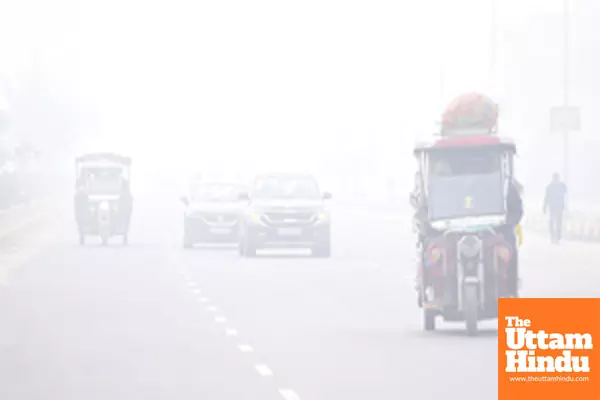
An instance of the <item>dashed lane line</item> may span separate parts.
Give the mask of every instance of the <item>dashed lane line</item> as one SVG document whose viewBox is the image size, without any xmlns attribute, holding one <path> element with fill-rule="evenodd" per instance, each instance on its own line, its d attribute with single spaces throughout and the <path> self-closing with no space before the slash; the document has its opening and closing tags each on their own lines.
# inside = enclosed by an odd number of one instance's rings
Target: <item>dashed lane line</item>
<svg viewBox="0 0 600 400">
<path fill-rule="evenodd" d="M 245 344 L 241 344 L 237 347 L 239 348 L 241 352 L 246 353 L 251 353 L 254 351 L 252 347 L 249 345 Z"/>
<path fill-rule="evenodd" d="M 279 392 L 284 399 L 287 400 L 300 400 L 300 398 L 293 390 L 289 389 L 280 389 Z"/>
<path fill-rule="evenodd" d="M 255 365 L 255 368 L 260 375 L 264 377 L 269 377 L 273 376 L 273 373 L 271 369 L 267 366 L 263 364 L 257 364 L 259 365 Z"/>
<path fill-rule="evenodd" d="M 181 270 L 179 275 L 187 281 L 187 285 L 190 289 L 192 293 L 199 296 L 202 292 L 197 283 L 192 280 Z M 267 365 L 261 364 L 256 364 L 255 368 L 259 375 L 263 377 L 271 377 L 274 375 L 272 370 Z M 300 400 L 300 397 L 291 389 L 277 389 L 284 400 Z M 248 344 L 238 344 L 238 349 L 243 353 L 254 353 L 254 349 Z M 227 337 L 237 337 L 239 332 L 231 327 L 224 330 Z M 223 323 L 228 322 L 226 318 L 222 316 L 215 316 L 215 323 Z M 205 308 L 209 312 L 213 313 L 217 312 L 217 306 L 209 306 Z M 204 303 L 210 302 L 208 297 L 200 297 L 199 302 Z"/>
</svg>

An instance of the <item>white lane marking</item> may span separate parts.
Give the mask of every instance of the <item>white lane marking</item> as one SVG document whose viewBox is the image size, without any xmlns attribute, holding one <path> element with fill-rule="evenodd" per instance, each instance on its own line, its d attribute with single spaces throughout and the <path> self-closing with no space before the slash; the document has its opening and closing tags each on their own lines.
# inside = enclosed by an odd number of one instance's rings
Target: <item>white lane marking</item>
<svg viewBox="0 0 600 400">
<path fill-rule="evenodd" d="M 284 399 L 287 400 L 300 400 L 300 398 L 293 390 L 289 389 L 280 389 L 279 392 Z"/>
<path fill-rule="evenodd" d="M 211 312 L 215 312 L 217 311 L 217 307 L 213 306 L 209 306 L 211 307 L 207 307 L 207 311 Z"/>
<path fill-rule="evenodd" d="M 249 345 L 245 344 L 241 344 L 237 347 L 239 348 L 241 352 L 246 353 L 250 353 L 254 351 L 252 347 Z"/>
<path fill-rule="evenodd" d="M 237 330 L 233 329 L 226 329 L 226 335 L 229 336 L 236 336 L 238 335 Z"/>
<path fill-rule="evenodd" d="M 255 367 L 257 371 L 261 376 L 266 377 L 273 376 L 273 373 L 269 367 L 265 365 L 261 364 L 257 365 L 255 365 Z"/>
<path fill-rule="evenodd" d="M 205 303 L 209 301 L 210 300 L 206 297 L 203 297 L 198 300 L 202 303 Z"/>
<path fill-rule="evenodd" d="M 193 281 L 189 281 L 188 284 L 189 287 L 197 287 L 197 284 Z"/>
<path fill-rule="evenodd" d="M 203 292 L 199 289 L 193 289 L 192 292 L 193 293 L 197 295 L 199 295 Z"/>
<path fill-rule="evenodd" d="M 216 317 L 215 320 L 215 322 L 219 323 L 223 323 L 227 321 L 225 317 Z"/>
</svg>

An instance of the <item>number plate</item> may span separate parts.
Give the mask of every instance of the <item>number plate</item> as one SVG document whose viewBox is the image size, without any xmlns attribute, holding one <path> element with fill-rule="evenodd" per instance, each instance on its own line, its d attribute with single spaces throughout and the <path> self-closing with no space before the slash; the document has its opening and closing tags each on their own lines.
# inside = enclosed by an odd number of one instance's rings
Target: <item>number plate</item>
<svg viewBox="0 0 600 400">
<path fill-rule="evenodd" d="M 226 235 L 231 233 L 231 229 L 227 228 L 211 228 L 210 231 L 210 233 L 218 235 Z"/>
<path fill-rule="evenodd" d="M 299 236 L 302 234 L 302 230 L 297 228 L 280 228 L 278 231 L 279 235 L 284 236 Z"/>
</svg>

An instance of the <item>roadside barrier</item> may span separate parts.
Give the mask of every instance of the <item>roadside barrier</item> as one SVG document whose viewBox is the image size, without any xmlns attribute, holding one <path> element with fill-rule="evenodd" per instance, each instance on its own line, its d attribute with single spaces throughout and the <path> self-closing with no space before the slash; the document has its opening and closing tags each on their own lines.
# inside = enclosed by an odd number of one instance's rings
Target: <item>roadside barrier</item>
<svg viewBox="0 0 600 400">
<path fill-rule="evenodd" d="M 563 236 L 565 239 L 591 242 L 600 242 L 600 216 L 589 216 L 579 213 L 569 213 L 564 217 L 563 224 Z M 524 219 L 524 226 L 526 230 L 549 235 L 549 216 L 539 212 L 526 211 Z"/>
<path fill-rule="evenodd" d="M 6 209 L 0 211 L 0 239 L 1 239 L 25 229 L 34 224 L 41 221 L 45 218 L 50 217 L 57 209 L 55 201 L 44 199 Z"/>
</svg>

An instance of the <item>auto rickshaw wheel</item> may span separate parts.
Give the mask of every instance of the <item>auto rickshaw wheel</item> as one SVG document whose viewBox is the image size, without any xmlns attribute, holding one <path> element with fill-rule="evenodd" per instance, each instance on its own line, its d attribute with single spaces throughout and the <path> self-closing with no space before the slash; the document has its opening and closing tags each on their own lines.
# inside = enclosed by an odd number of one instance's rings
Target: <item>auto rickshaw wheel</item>
<svg viewBox="0 0 600 400">
<path fill-rule="evenodd" d="M 79 244 L 83 246 L 84 244 L 85 246 L 85 235 L 82 233 L 80 233 L 79 236 Z"/>
<path fill-rule="evenodd" d="M 128 236 L 126 233 L 123 237 L 123 245 L 127 246 L 128 244 Z"/>
<path fill-rule="evenodd" d="M 478 323 L 479 299 L 478 294 L 477 287 L 469 285 L 464 287 L 464 311 L 466 327 L 468 336 L 476 336 L 478 332 Z"/>
<path fill-rule="evenodd" d="M 424 308 L 423 311 L 424 327 L 425 331 L 434 331 L 436 327 L 436 311 L 431 309 Z"/>
</svg>

